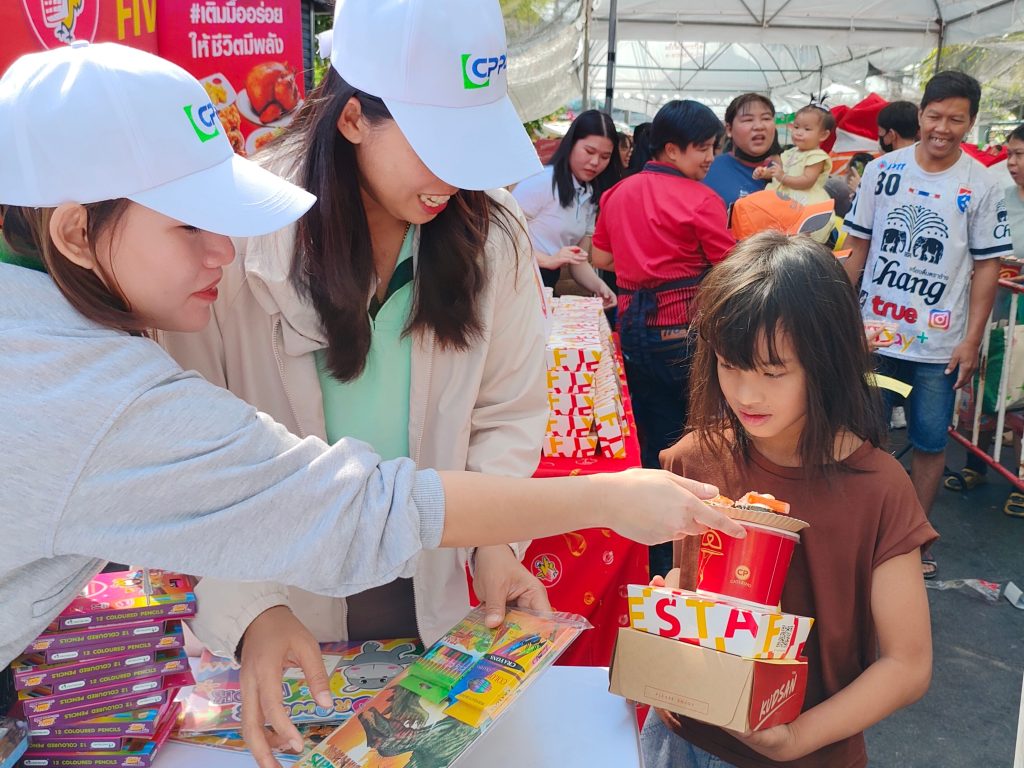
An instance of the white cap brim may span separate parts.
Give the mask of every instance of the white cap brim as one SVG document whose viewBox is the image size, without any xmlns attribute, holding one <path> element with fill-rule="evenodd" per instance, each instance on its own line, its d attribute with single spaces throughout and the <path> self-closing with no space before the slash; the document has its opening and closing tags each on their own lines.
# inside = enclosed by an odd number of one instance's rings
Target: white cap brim
<svg viewBox="0 0 1024 768">
<path fill-rule="evenodd" d="M 233 153 L 229 158 L 214 166 L 145 191 L 127 196 L 130 200 L 189 225 L 211 232 L 232 237 L 251 237 L 270 233 L 291 224 L 303 215 L 316 201 L 316 196 Z"/>
<path fill-rule="evenodd" d="M 431 172 L 444 182 L 465 190 L 484 190 L 507 186 L 539 173 L 542 167 L 535 149 L 526 132 L 510 99 L 506 96 L 493 102 L 477 106 L 452 108 L 405 102 L 384 98 L 384 102 L 413 149 Z"/>
</svg>

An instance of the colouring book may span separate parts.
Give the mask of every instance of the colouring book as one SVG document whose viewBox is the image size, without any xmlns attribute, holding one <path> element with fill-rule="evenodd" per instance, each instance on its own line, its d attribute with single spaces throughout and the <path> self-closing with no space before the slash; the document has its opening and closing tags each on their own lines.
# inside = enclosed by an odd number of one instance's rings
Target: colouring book
<svg viewBox="0 0 1024 768">
<path fill-rule="evenodd" d="M 321 708 L 311 697 L 300 668 L 286 669 L 282 681 L 282 696 L 294 723 L 339 723 L 361 709 L 373 696 L 417 658 L 422 649 L 416 640 L 409 639 L 341 642 L 321 645 L 334 704 L 330 709 Z M 218 657 L 205 650 L 195 671 L 196 684 L 184 702 L 179 731 L 186 734 L 239 730 L 241 725 L 241 696 L 238 665 L 232 660 Z"/>
<path fill-rule="evenodd" d="M 561 653 L 589 623 L 574 614 L 547 614 L 510 608 L 503 624 L 495 630 L 484 626 L 484 609 L 478 606 L 434 645 L 398 679 L 392 682 L 353 717 L 341 725 L 310 754 L 297 763 L 298 768 L 446 768 L 454 763 Z"/>
</svg>

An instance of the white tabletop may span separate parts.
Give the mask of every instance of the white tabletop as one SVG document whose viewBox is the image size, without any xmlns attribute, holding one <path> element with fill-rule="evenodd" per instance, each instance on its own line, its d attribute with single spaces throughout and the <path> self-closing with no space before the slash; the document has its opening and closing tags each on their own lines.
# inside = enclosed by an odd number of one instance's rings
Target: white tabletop
<svg viewBox="0 0 1024 768">
<path fill-rule="evenodd" d="M 608 693 L 608 672 L 604 668 L 555 666 L 545 672 L 457 764 L 457 768 L 521 768 L 525 765 L 557 765 L 561 768 L 590 768 L 595 765 L 623 767 L 642 766 L 638 743 L 635 709 L 624 700 Z M 249 755 L 168 742 L 154 761 L 153 768 L 251 768 L 254 764 Z"/>
</svg>

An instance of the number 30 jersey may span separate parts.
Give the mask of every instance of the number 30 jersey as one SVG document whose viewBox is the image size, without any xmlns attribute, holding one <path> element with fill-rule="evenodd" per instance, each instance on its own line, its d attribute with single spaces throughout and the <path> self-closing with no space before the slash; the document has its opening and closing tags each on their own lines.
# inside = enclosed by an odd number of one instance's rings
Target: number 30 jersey
<svg viewBox="0 0 1024 768">
<path fill-rule="evenodd" d="M 871 240 L 859 296 L 864 320 L 893 327 L 896 341 L 879 352 L 884 355 L 921 362 L 946 363 L 965 336 L 973 261 L 1011 255 L 1013 251 L 1003 190 L 990 171 L 964 152 L 952 167 L 940 173 L 926 173 L 915 161 L 915 145 L 884 155 L 867 165 L 852 207 L 843 224 L 850 236 Z"/>
</svg>

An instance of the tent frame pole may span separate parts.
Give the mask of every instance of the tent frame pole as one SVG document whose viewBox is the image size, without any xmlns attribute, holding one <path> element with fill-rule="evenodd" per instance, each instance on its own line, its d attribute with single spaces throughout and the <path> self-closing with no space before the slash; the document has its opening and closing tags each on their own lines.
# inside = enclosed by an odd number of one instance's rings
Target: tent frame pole
<svg viewBox="0 0 1024 768">
<path fill-rule="evenodd" d="M 582 111 L 587 111 L 590 107 L 590 35 L 593 4 L 593 0 L 584 0 L 585 13 L 584 20 L 584 39 L 583 62 L 582 85 Z"/>
<path fill-rule="evenodd" d="M 611 118 L 613 115 L 613 107 L 615 72 L 617 21 L 617 0 L 610 0 L 608 28 L 608 46 L 606 76 L 605 102 L 604 110 Z"/>
</svg>

